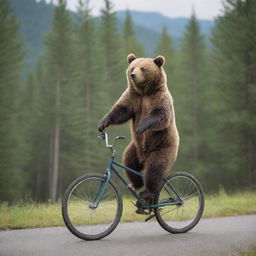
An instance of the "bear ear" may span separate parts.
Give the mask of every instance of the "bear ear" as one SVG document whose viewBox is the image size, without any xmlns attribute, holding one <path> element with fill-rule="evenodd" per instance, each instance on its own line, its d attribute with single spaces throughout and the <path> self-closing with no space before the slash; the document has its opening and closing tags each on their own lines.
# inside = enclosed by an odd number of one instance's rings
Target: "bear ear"
<svg viewBox="0 0 256 256">
<path fill-rule="evenodd" d="M 158 56 L 153 60 L 155 64 L 159 67 L 163 66 L 165 62 L 165 58 L 162 56 Z"/>
<path fill-rule="evenodd" d="M 136 56 L 135 55 L 131 53 L 131 55 L 130 53 L 127 57 L 127 61 L 129 64 L 136 59 Z"/>
</svg>

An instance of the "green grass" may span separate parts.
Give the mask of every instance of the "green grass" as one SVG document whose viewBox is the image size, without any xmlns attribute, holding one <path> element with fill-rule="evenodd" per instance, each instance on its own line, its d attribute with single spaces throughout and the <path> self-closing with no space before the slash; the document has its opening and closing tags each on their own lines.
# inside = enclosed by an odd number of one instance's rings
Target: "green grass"
<svg viewBox="0 0 256 256">
<path fill-rule="evenodd" d="M 27 228 L 45 227 L 54 226 L 62 226 L 64 225 L 61 214 L 61 208 L 60 203 L 56 204 L 41 204 L 25 203 L 11 206 L 6 203 L 0 205 L 0 230 Z M 256 214 L 256 192 L 242 192 L 229 195 L 224 192 L 221 192 L 217 195 L 206 196 L 206 203 L 203 217 L 208 218 L 226 216 L 231 216 L 249 214 Z M 146 216 L 135 214 L 135 206 L 131 203 L 132 199 L 124 197 L 123 200 L 124 206 L 122 218 L 122 222 L 144 221 Z"/>
</svg>

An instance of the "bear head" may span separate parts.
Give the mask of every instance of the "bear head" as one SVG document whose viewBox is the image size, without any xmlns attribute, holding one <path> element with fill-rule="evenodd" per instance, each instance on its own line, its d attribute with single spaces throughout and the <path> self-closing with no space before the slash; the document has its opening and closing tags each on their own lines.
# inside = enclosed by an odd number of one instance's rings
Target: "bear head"
<svg viewBox="0 0 256 256">
<path fill-rule="evenodd" d="M 127 71 L 127 77 L 129 84 L 137 93 L 142 94 L 151 94 L 157 91 L 164 86 L 166 86 L 166 76 L 164 71 L 163 66 L 165 62 L 165 58 L 162 56 L 158 56 L 154 59 L 148 58 L 138 58 L 133 54 L 128 54 L 127 59 L 129 65 Z"/>
</svg>

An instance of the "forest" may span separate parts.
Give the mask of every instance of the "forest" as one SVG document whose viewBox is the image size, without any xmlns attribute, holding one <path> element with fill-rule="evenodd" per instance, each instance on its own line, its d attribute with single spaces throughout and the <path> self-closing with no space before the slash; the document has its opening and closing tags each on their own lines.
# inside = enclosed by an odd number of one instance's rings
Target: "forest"
<svg viewBox="0 0 256 256">
<path fill-rule="evenodd" d="M 71 15 L 67 9 L 65 0 L 59 0 L 54 9 L 50 30 L 44 35 L 43 50 L 36 63 L 24 74 L 28 54 L 23 41 L 19 35 L 20 22 L 12 12 L 10 0 L 0 0 L 0 169 L 0 202 L 30 199 L 34 201 L 55 202 L 61 198 L 68 185 L 76 178 L 87 173 L 105 171 L 109 154 L 102 141 L 98 140 L 98 122 L 116 101 L 127 87 L 126 76 L 127 63 L 126 58 L 129 53 L 133 53 L 138 57 L 148 57 L 148 53 L 136 37 L 134 23 L 128 10 L 121 30 L 118 27 L 116 13 L 110 0 L 104 0 L 105 5 L 98 20 L 91 15 L 89 0 L 80 0 L 76 16 Z M 166 27 L 160 28 L 160 36 L 153 55 L 162 55 L 167 59 L 164 67 L 167 75 L 169 89 L 173 97 L 180 140 L 179 154 L 175 164 L 170 172 L 183 171 L 189 172 L 197 177 L 207 193 L 214 193 L 222 189 L 231 192 L 256 188 L 256 0 L 224 0 L 222 14 L 214 20 L 214 26 L 208 38 L 203 34 L 195 12 L 191 14 L 182 37 L 175 44 Z M 127 138 L 117 143 L 118 160 L 121 160 L 122 153 L 130 139 L 129 124 L 116 127 L 109 127 L 107 131 L 111 139 L 118 135 L 122 135 Z"/>
</svg>

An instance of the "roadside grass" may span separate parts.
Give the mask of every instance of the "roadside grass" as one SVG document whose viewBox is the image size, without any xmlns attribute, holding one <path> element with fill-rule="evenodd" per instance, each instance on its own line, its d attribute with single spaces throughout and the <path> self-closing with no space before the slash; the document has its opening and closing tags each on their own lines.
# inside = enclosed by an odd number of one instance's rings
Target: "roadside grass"
<svg viewBox="0 0 256 256">
<path fill-rule="evenodd" d="M 256 256 L 256 247 L 253 247 L 255 248 L 243 250 L 237 253 L 236 253 L 229 256 Z"/>
<path fill-rule="evenodd" d="M 62 226 L 64 225 L 61 213 L 61 207 L 60 203 L 50 204 L 20 203 L 16 205 L 8 205 L 8 203 L 2 203 L 0 206 L 0 230 L 27 228 Z M 256 214 L 256 192 L 242 192 L 229 195 L 225 191 L 221 191 L 216 195 L 210 195 L 206 196 L 206 203 L 203 218 L 209 218 L 227 216 L 231 216 L 251 214 Z M 144 221 L 146 217 L 143 215 L 139 215 L 135 213 L 136 207 L 131 203 L 135 200 L 128 197 L 123 197 L 123 201 L 124 207 L 121 221 L 125 222 Z M 247 254 L 251 256 L 256 254 Z"/>
</svg>

